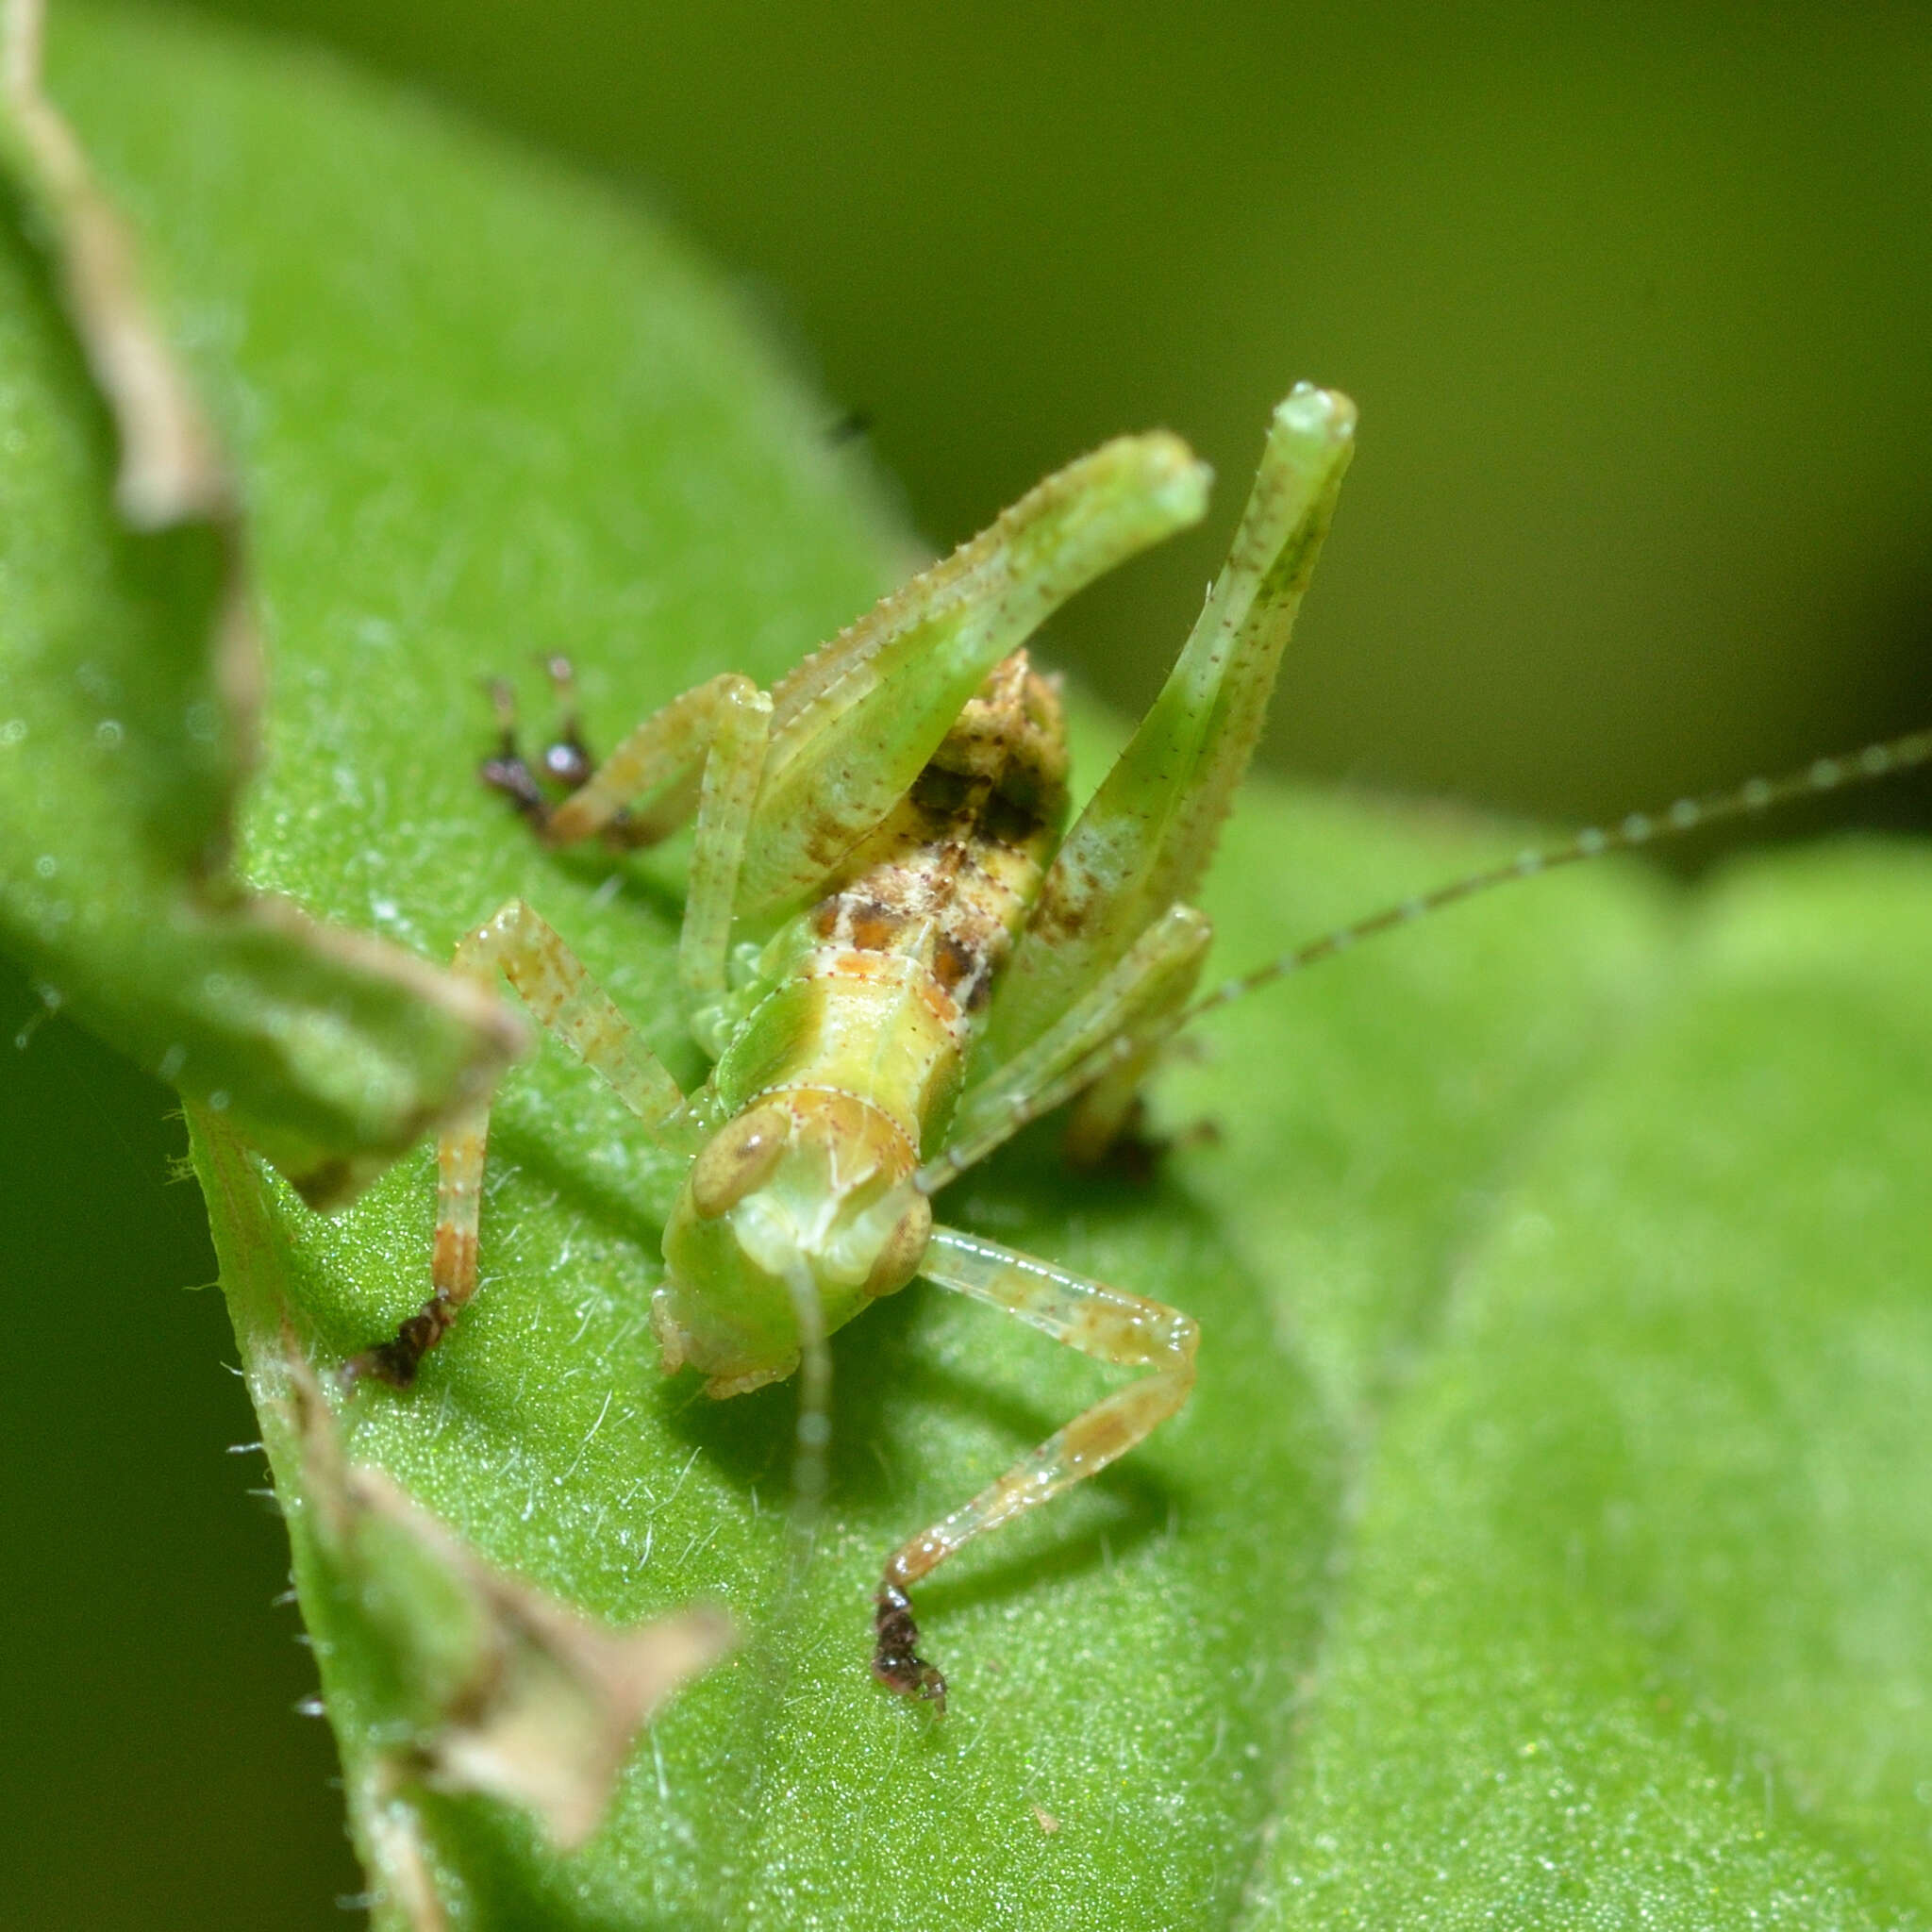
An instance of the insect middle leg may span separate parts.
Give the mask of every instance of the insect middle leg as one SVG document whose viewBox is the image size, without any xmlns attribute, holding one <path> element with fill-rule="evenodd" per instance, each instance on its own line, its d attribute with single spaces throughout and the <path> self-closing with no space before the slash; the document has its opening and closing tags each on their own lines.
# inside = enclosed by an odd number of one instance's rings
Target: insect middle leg
<svg viewBox="0 0 1932 1932">
<path fill-rule="evenodd" d="M 980 1494 L 900 1547 L 886 1565 L 876 1602 L 874 1674 L 891 1690 L 944 1706 L 945 1685 L 940 1671 L 916 1654 L 918 1636 L 908 1590 L 968 1541 L 1056 1496 L 1124 1455 L 1184 1405 L 1193 1385 L 1198 1329 L 1191 1318 L 1157 1301 L 1103 1284 L 994 1243 L 945 1227 L 935 1227 L 920 1267 L 924 1277 L 990 1304 L 1096 1359 L 1118 1366 L 1148 1368 L 1153 1373 L 1093 1405 L 1022 1459 Z"/>
<path fill-rule="evenodd" d="M 942 1151 L 920 1169 L 916 1185 L 930 1194 L 991 1153 L 1029 1123 L 1070 1099 L 1079 1098 L 1069 1126 L 1069 1151 L 1075 1159 L 1091 1163 L 1101 1156 L 1128 1119 L 1136 1091 L 1158 1051 L 1175 1028 L 1198 978 L 1212 934 L 1204 913 L 1178 904 L 1141 934 L 1120 960 L 1037 1041 L 973 1087 L 962 1096 Z"/>
<path fill-rule="evenodd" d="M 683 1131 L 684 1094 L 638 1032 L 552 928 L 522 900 L 513 900 L 458 942 L 452 963 L 454 973 L 489 984 L 502 971 L 540 1022 L 604 1079 L 659 1143 L 682 1147 L 693 1137 Z M 452 1118 L 438 1141 L 438 1208 L 431 1266 L 432 1296 L 401 1324 L 394 1339 L 354 1357 L 342 1371 L 346 1383 L 372 1376 L 401 1388 L 412 1383 L 423 1357 L 445 1336 L 477 1286 L 480 1192 L 487 1148 L 489 1106 L 487 1102 Z"/>
</svg>

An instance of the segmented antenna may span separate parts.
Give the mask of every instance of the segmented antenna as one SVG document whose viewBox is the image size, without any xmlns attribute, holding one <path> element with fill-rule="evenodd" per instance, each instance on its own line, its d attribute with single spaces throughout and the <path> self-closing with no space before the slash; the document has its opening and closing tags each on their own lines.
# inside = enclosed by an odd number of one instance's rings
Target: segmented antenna
<svg viewBox="0 0 1932 1932">
<path fill-rule="evenodd" d="M 809 1553 L 827 1484 L 827 1451 L 831 1434 L 830 1413 L 831 1362 L 821 1297 L 809 1271 L 802 1262 L 788 1272 L 787 1282 L 800 1340 L 799 1393 L 794 1466 L 795 1509 L 793 1523 L 796 1560 L 801 1566 Z"/>
<path fill-rule="evenodd" d="M 1932 763 L 1932 728 L 1868 746 L 1851 756 L 1824 758 L 1777 779 L 1755 778 L 1730 791 L 1676 802 L 1659 814 L 1631 814 L 1614 826 L 1589 828 L 1557 844 L 1526 850 L 1510 861 L 1473 874 L 1381 909 L 1224 982 L 1199 998 L 1180 1016 L 1179 1026 L 1270 984 L 1351 949 L 1357 941 L 1410 924 L 1434 911 L 1501 886 L 1612 852 L 1634 849 L 1732 819 L 1755 816 L 1784 803 L 1826 793 Z M 1056 1109 L 1152 1042 L 1131 1029 L 1107 1041 L 1040 1091 L 1016 1104 L 1010 1121 L 1011 1133 Z M 971 1163 L 944 1152 L 921 1169 L 913 1184 L 927 1195 L 944 1187 Z"/>
<path fill-rule="evenodd" d="M 1359 941 L 1400 926 L 1493 888 L 1620 850 L 1634 849 L 1732 819 L 1755 816 L 1777 806 L 1901 773 L 1932 761 L 1932 728 L 1868 746 L 1851 756 L 1821 758 L 1802 770 L 1775 779 L 1755 778 L 1734 789 L 1695 799 L 1682 798 L 1659 814 L 1633 813 L 1613 826 L 1589 828 L 1556 845 L 1526 850 L 1514 859 L 1465 876 L 1377 911 L 1226 981 L 1197 1000 L 1185 1013 L 1182 1024 L 1350 948 Z"/>
<path fill-rule="evenodd" d="M 792 1658 L 804 1653 L 803 1638 L 797 1620 L 803 1608 L 806 1580 L 822 1521 L 827 1486 L 832 1366 L 820 1293 L 809 1269 L 800 1260 L 785 1274 L 799 1337 L 798 1407 L 792 1463 L 793 1492 L 784 1579 L 762 1633 L 760 1661 L 748 1711 L 749 1735 L 760 1743 L 748 1756 L 749 1793 L 755 1797 L 777 1762 L 761 1745 L 773 1731 L 785 1703 Z"/>
</svg>

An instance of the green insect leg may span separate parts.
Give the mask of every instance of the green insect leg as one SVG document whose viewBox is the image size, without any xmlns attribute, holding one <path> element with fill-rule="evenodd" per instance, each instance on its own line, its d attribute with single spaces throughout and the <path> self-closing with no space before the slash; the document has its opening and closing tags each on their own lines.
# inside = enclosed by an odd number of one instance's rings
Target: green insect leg
<svg viewBox="0 0 1932 1932">
<path fill-rule="evenodd" d="M 551 927 L 522 900 L 515 900 L 458 943 L 451 970 L 489 985 L 502 971 L 542 1025 L 561 1039 L 588 1067 L 602 1076 L 658 1143 L 692 1152 L 703 1136 L 684 1124 L 684 1095 L 641 1036 Z M 453 1117 L 438 1140 L 438 1210 L 431 1262 L 432 1294 L 418 1312 L 401 1324 L 395 1339 L 356 1356 L 342 1371 L 347 1382 L 372 1376 L 402 1388 L 413 1381 L 423 1357 L 441 1341 L 476 1289 L 481 1186 L 487 1150 L 488 1103 Z"/>
<path fill-rule="evenodd" d="M 634 800 L 646 800 L 645 809 L 624 822 L 625 842 L 641 844 L 667 834 L 696 809 L 695 840 L 679 952 L 679 981 L 693 1010 L 724 991 L 730 928 L 747 838 L 765 764 L 773 700 L 748 678 L 727 673 L 682 694 L 635 728 L 581 787 L 546 817 L 545 839 L 556 846 L 575 842 L 608 829 Z"/>
<path fill-rule="evenodd" d="M 1074 1122 L 1075 1158 L 1104 1151 L 1127 1109 L 1145 1063 L 1174 1026 L 1197 981 L 1212 933 L 1207 916 L 1191 908 L 1175 906 L 1147 929 L 1100 980 L 1031 1045 L 970 1089 L 961 1099 L 942 1152 L 920 1170 L 914 1184 L 929 1194 L 986 1157 L 1027 1124 L 1076 1094 L 1083 1095 Z"/>
<path fill-rule="evenodd" d="M 649 842 L 698 813 L 698 839 L 680 954 L 680 977 L 697 1007 L 724 990 L 730 919 L 776 915 L 820 890 L 844 858 L 895 808 L 991 672 L 1075 591 L 1141 549 L 1198 519 L 1205 508 L 1208 474 L 1176 437 L 1158 433 L 1116 440 L 1042 481 L 977 537 L 891 595 L 784 678 L 766 700 L 746 678 L 721 676 L 680 696 L 632 732 L 580 789 L 539 821 L 549 842 L 565 845 L 620 826 L 626 843 Z M 769 703 L 769 725 L 750 714 Z"/>
<path fill-rule="evenodd" d="M 1190 965 L 1163 987 L 1158 1002 L 1113 1042 L 1101 1072 L 1078 1095 L 1070 1113 L 1061 1146 L 1066 1157 L 1074 1166 L 1094 1166 L 1124 1140 L 1133 1138 L 1144 1082 L 1170 1039 L 1182 1024 L 1199 980 L 1206 945 Z"/>
<path fill-rule="evenodd" d="M 944 1227 L 935 1227 L 921 1267 L 922 1275 L 1019 1318 L 1056 1340 L 1108 1364 L 1149 1369 L 1152 1373 L 1095 1404 L 1027 1455 L 980 1494 L 900 1547 L 886 1565 L 876 1604 L 874 1674 L 891 1690 L 944 1705 L 945 1684 L 939 1671 L 917 1655 L 918 1632 L 908 1591 L 967 1541 L 1057 1496 L 1127 1453 L 1185 1403 L 1193 1386 L 1198 1330 L 1192 1319 L 1160 1303 L 1099 1283 L 996 1244 Z"/>
<path fill-rule="evenodd" d="M 952 556 L 905 585 L 808 659 L 774 688 L 771 747 L 740 884 L 737 911 L 759 918 L 790 909 L 820 891 L 843 859 L 895 809 L 991 671 L 1070 597 L 1107 570 L 1201 517 L 1208 474 L 1177 438 L 1160 433 L 1115 440 L 1044 480 Z"/>
<path fill-rule="evenodd" d="M 1327 528 L 1353 446 L 1355 412 L 1347 398 L 1304 385 L 1276 408 L 1253 492 L 1225 565 L 1163 690 L 1061 847 L 995 994 L 973 1073 L 1006 1063 L 1048 1031 L 1166 909 L 1193 896 L 1260 730 L 1279 661 Z"/>
<path fill-rule="evenodd" d="M 713 736 L 702 780 L 678 956 L 679 983 L 693 1009 L 724 994 L 734 902 L 767 751 L 772 699 L 741 678 L 723 691 L 713 720 Z"/>
</svg>

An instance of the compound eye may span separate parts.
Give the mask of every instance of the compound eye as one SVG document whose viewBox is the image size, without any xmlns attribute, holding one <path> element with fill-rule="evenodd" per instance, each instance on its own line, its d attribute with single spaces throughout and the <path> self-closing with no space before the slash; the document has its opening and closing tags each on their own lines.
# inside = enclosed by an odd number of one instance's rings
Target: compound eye
<svg viewBox="0 0 1932 1932">
<path fill-rule="evenodd" d="M 786 1108 L 765 1106 L 740 1116 L 722 1128 L 698 1155 L 691 1174 L 691 1200 L 698 1214 L 707 1219 L 719 1218 L 772 1176 L 791 1141 L 791 1119 Z"/>
<path fill-rule="evenodd" d="M 907 1286 L 915 1276 L 931 1234 L 933 1218 L 929 1200 L 923 1194 L 914 1192 L 908 1205 L 889 1234 L 864 1285 L 864 1292 L 874 1299 L 889 1295 Z"/>
</svg>

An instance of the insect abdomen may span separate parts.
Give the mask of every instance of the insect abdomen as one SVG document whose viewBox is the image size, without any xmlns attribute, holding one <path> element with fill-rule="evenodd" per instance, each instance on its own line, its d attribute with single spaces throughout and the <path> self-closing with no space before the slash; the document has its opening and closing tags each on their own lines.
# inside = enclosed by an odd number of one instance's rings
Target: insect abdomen
<svg viewBox="0 0 1932 1932">
<path fill-rule="evenodd" d="M 1066 750 L 1058 698 L 1020 652 L 997 666 L 891 818 L 851 856 L 833 890 L 791 925 L 767 955 L 780 963 L 778 981 L 747 1019 L 717 1067 L 716 1091 L 733 1112 L 774 1090 L 820 1089 L 853 1094 L 886 1113 L 917 1149 L 943 1128 L 974 1028 L 996 974 L 1036 895 L 1065 815 Z"/>
</svg>

